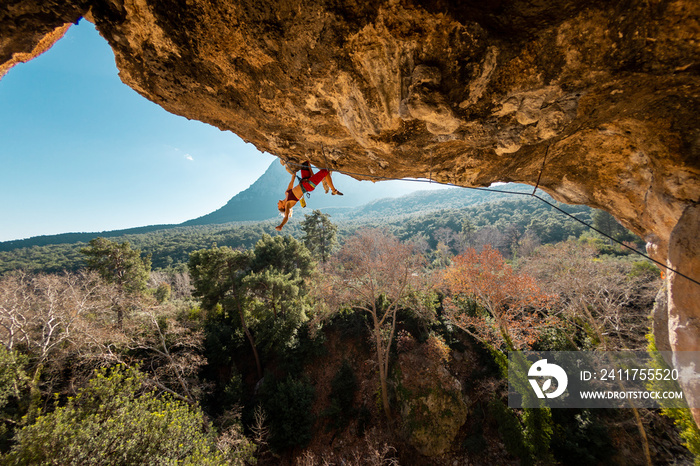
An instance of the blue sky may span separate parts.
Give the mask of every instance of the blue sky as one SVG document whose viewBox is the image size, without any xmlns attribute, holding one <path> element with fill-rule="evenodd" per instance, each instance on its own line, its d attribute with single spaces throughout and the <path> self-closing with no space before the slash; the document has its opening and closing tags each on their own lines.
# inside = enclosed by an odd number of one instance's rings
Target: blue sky
<svg viewBox="0 0 700 466">
<path fill-rule="evenodd" d="M 90 23 L 83 20 L 44 54 L 27 63 L 15 66 L 0 81 L 0 241 L 67 232 L 101 231 L 164 223 L 177 223 L 206 214 L 222 206 L 236 193 L 246 188 L 260 176 L 274 159 L 271 155 L 261 153 L 231 132 L 223 132 L 211 126 L 171 114 L 139 95 L 119 80 L 112 51 Z"/>
</svg>

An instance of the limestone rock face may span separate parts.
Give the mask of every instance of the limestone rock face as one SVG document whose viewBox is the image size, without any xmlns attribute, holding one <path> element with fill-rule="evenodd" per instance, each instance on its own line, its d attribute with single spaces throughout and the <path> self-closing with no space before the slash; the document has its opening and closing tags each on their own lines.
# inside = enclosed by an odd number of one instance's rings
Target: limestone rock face
<svg viewBox="0 0 700 466">
<path fill-rule="evenodd" d="M 400 406 L 403 427 L 409 442 L 422 454 L 428 456 L 437 456 L 448 450 L 461 427 L 467 420 L 468 409 L 463 399 L 460 382 L 447 370 L 446 366 L 449 350 L 442 340 L 431 337 L 424 343 L 409 349 L 399 354 L 394 380 L 397 400 Z"/>
<path fill-rule="evenodd" d="M 676 272 L 669 273 L 668 282 L 669 293 L 668 308 L 668 331 L 671 349 L 676 352 L 683 351 L 700 351 L 700 316 L 697 311 L 700 300 L 700 287 L 685 277 L 700 277 L 700 205 L 694 205 L 686 209 L 671 235 L 668 262 Z M 689 399 L 688 404 L 694 407 L 693 414 L 696 422 L 700 423 L 700 381 L 694 378 L 681 378 L 680 382 Z"/>
<path fill-rule="evenodd" d="M 71 24 L 79 19 L 87 8 L 83 2 L 66 3 L 59 6 L 54 2 L 34 2 L 14 0 L 4 0 L 0 6 L 0 79 L 13 66 L 21 62 L 27 61 L 50 48 L 66 31 Z"/>
<path fill-rule="evenodd" d="M 111 44 L 123 82 L 171 112 L 233 131 L 259 149 L 295 162 L 308 158 L 316 165 L 348 172 L 365 179 L 419 177 L 466 186 L 484 186 L 497 181 L 514 181 L 538 185 L 559 200 L 605 209 L 648 242 L 648 251 L 659 261 L 666 262 L 671 234 L 684 213 L 700 201 L 700 3 L 696 0 L 632 0 L 621 2 L 601 0 L 378 0 L 374 1 L 300 0 L 4 0 L 0 5 L 0 74 L 63 25 L 87 17 Z M 700 318 L 699 302 L 674 298 L 671 284 L 669 311 L 685 306 L 683 313 Z M 693 342 L 684 336 L 674 339 L 674 327 L 698 338 L 693 322 L 677 327 L 670 319 L 672 344 L 678 349 Z M 677 256 L 681 266 L 695 252 Z"/>
<path fill-rule="evenodd" d="M 549 1 L 367 1 L 229 0 L 79 0 L 34 2 L 9 0 L 0 7 L 0 63 L 8 63 L 14 54 L 30 52 L 45 35 L 83 15 L 94 23 L 113 48 L 123 82 L 172 112 L 232 131 L 262 150 L 293 161 L 308 158 L 317 165 L 353 172 L 357 178 L 427 177 L 466 186 L 484 186 L 496 181 L 517 181 L 534 185 L 541 173 L 540 187 L 564 202 L 589 204 L 612 212 L 621 222 L 665 251 L 670 233 L 687 206 L 700 200 L 700 2 L 689 0 L 611 2 L 572 0 Z"/>
</svg>

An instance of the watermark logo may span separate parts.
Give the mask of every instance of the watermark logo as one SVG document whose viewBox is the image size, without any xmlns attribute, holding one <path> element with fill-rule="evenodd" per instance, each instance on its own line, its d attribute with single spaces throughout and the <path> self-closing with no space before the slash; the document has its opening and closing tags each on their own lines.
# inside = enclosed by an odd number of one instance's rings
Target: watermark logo
<svg viewBox="0 0 700 466">
<path fill-rule="evenodd" d="M 700 352 L 595 351 L 508 351 L 508 362 L 509 408 L 628 408 L 632 406 L 639 408 L 700 408 L 700 383 L 693 385 L 690 381 L 700 380 Z M 665 361 L 673 361 L 673 366 L 669 366 Z"/>
<path fill-rule="evenodd" d="M 547 359 L 540 359 L 531 366 L 528 372 L 528 379 L 537 397 L 541 399 L 548 398 L 555 398 L 563 394 L 566 389 L 568 382 L 568 378 L 566 372 L 559 366 L 555 364 L 547 363 Z M 555 379 L 557 383 L 555 391 L 546 393 L 552 386 L 552 379 Z M 538 378 L 546 378 L 541 386 L 539 385 Z"/>
</svg>

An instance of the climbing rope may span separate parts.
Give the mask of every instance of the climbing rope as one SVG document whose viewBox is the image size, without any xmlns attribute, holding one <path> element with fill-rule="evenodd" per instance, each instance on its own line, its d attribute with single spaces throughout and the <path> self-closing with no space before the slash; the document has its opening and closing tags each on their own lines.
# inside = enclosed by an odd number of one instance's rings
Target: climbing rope
<svg viewBox="0 0 700 466">
<path fill-rule="evenodd" d="M 387 181 L 393 180 L 426 183 L 435 183 L 446 186 L 473 190 L 507 194 L 512 195 L 520 195 L 534 198 L 546 204 L 557 211 L 605 237 L 610 240 L 640 256 L 645 258 L 656 264 L 656 265 L 687 279 L 700 286 L 700 281 L 692 278 L 652 258 L 646 254 L 618 240 L 553 204 L 536 194 L 542 174 L 545 166 L 547 154 L 549 149 L 549 144 L 544 155 L 543 162 L 535 188 L 532 193 L 528 192 L 508 191 L 490 188 L 461 186 L 452 183 L 413 178 L 400 178 L 380 176 L 380 175 L 356 173 L 343 170 L 326 168 L 329 172 L 333 171 L 350 176 L 354 176 Z M 293 166 L 302 167 L 302 165 L 288 160 L 286 163 Z M 318 167 L 322 169 L 325 167 Z"/>
<path fill-rule="evenodd" d="M 539 186 L 542 174 L 544 170 L 546 162 L 547 156 L 550 146 L 550 144 L 548 144 L 543 157 L 542 167 L 541 168 L 538 176 L 537 181 L 532 194 L 534 196 Z"/>
</svg>

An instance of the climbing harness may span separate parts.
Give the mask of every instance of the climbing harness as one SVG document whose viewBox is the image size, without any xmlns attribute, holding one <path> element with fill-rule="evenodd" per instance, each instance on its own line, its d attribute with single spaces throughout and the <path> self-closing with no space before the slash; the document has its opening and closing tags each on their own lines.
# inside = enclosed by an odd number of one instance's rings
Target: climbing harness
<svg viewBox="0 0 700 466">
<path fill-rule="evenodd" d="M 304 198 L 304 195 L 310 199 L 310 194 L 316 186 L 309 178 L 302 178 L 296 175 L 300 187 L 302 191 L 302 195 L 299 201 L 303 209 L 306 207 L 306 202 Z M 304 185 L 305 182 L 312 188 L 307 190 L 307 189 Z"/>
</svg>

